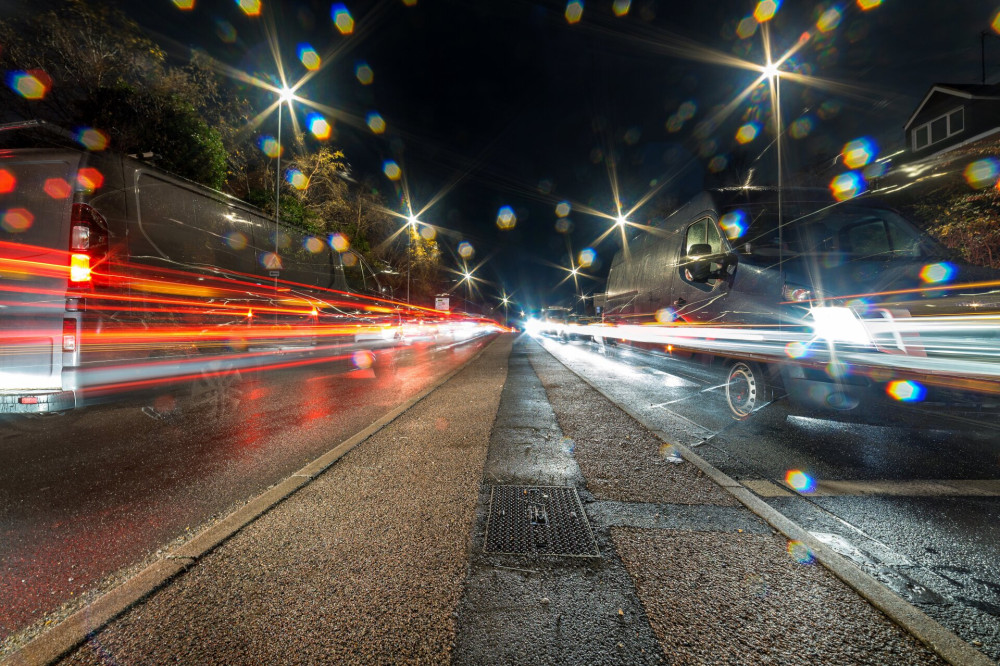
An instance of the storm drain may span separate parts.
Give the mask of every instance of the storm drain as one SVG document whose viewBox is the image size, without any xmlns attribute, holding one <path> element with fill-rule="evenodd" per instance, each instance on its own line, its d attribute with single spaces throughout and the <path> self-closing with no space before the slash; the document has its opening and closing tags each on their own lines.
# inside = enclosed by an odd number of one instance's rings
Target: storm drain
<svg viewBox="0 0 1000 666">
<path fill-rule="evenodd" d="M 523 555 L 536 554 L 599 558 L 600 554 L 578 495 L 574 487 L 495 486 L 492 488 L 484 551 L 490 553 Z"/>
</svg>

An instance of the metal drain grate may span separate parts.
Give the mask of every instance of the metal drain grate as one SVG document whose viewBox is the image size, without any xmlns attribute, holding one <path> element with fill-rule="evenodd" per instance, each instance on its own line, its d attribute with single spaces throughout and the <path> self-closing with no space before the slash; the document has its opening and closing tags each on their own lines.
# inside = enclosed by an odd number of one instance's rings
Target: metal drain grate
<svg viewBox="0 0 1000 666">
<path fill-rule="evenodd" d="M 484 552 L 504 554 L 545 554 L 582 557 L 601 557 L 575 487 L 494 486 L 492 489 Z"/>
</svg>

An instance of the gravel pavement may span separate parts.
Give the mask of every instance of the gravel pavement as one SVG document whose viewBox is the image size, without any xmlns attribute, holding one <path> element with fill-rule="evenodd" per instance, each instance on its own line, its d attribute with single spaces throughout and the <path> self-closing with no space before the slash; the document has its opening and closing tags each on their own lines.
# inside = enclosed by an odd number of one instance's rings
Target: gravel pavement
<svg viewBox="0 0 1000 666">
<path fill-rule="evenodd" d="M 505 379 L 511 337 L 501 337 L 468 367 L 376 435 L 353 450 L 314 481 L 229 540 L 178 579 L 120 617 L 63 661 L 68 664 L 448 663 L 455 629 L 454 614 L 465 576 L 469 536 L 490 432 Z"/>
<path fill-rule="evenodd" d="M 64 664 L 270 664 L 274 663 L 649 664 L 937 664 L 941 661 L 793 544 L 786 541 L 687 462 L 680 462 L 658 439 L 575 376 L 528 337 L 503 336 L 459 374 L 355 449 L 309 484 L 231 538 L 162 589 L 130 609 L 64 659 Z M 572 486 L 580 493 L 601 558 L 580 558 L 483 552 L 491 489 L 500 484 Z"/>
</svg>

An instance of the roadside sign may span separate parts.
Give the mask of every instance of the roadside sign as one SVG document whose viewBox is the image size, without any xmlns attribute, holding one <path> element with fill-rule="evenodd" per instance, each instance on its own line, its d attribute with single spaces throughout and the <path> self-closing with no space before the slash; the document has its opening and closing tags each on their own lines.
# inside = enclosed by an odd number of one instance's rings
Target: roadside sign
<svg viewBox="0 0 1000 666">
<path fill-rule="evenodd" d="M 435 302 L 435 309 L 439 311 L 450 311 L 450 301 L 449 297 L 436 297 Z"/>
</svg>

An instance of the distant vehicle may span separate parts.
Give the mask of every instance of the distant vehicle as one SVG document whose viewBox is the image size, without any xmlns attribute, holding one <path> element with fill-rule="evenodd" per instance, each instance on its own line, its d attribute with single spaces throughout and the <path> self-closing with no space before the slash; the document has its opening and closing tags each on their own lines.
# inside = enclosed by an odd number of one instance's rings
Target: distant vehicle
<svg viewBox="0 0 1000 666">
<path fill-rule="evenodd" d="M 377 330 L 380 340 L 398 336 L 389 324 L 399 320 L 392 310 L 350 294 L 349 280 L 365 281 L 352 290 L 379 292 L 375 275 L 356 263 L 348 267 L 325 239 L 288 227 L 241 201 L 174 176 L 124 156 L 56 147 L 0 149 L 0 366 L 0 414 L 56 412 L 82 405 L 88 391 L 109 384 L 128 386 L 154 377 L 190 373 L 186 360 L 258 349 L 316 346 L 318 331 L 341 331 L 352 343 L 354 331 Z M 35 131 L 43 124 L 32 122 L 0 126 L 0 138 L 7 138 L 21 129 Z"/>
<path fill-rule="evenodd" d="M 571 312 L 571 308 L 560 306 L 551 306 L 543 309 L 541 313 L 539 332 L 545 335 L 560 337 L 564 330 Z"/>
<path fill-rule="evenodd" d="M 999 272 L 965 264 L 890 207 L 868 196 L 834 205 L 827 190 L 785 190 L 780 224 L 776 189 L 739 188 L 702 193 L 632 242 L 613 259 L 605 299 L 604 322 L 611 324 L 661 324 L 712 329 L 763 331 L 762 336 L 811 331 L 822 339 L 818 345 L 826 350 L 866 351 L 879 355 L 929 356 L 918 336 L 897 334 L 894 324 L 913 318 L 971 314 L 973 300 L 979 313 L 996 313 L 1000 308 Z M 734 418 L 745 418 L 769 400 L 774 388 L 783 386 L 794 403 L 811 410 L 845 413 L 876 409 L 890 399 L 885 393 L 891 373 L 832 372 L 830 366 L 787 351 L 779 341 L 770 352 L 708 352 L 727 366 L 727 401 Z M 924 403 L 970 403 L 969 397 L 931 387 Z M 947 285 L 971 283 L 981 286 L 953 291 Z M 689 350 L 700 353 L 706 350 L 694 342 Z M 995 332 L 988 345 L 999 351 Z M 970 400 L 980 406 L 985 399 L 981 395 Z"/>
</svg>

